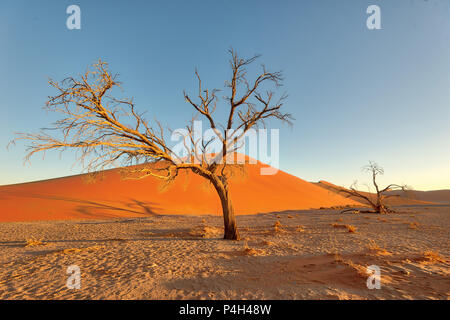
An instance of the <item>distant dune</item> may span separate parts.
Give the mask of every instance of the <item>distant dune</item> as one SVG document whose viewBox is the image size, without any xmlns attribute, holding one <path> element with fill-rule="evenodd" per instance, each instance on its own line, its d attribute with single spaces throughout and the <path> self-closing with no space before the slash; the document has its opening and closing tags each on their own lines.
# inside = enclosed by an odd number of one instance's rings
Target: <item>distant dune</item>
<svg viewBox="0 0 450 320">
<path fill-rule="evenodd" d="M 421 191 L 410 191 L 404 192 L 400 191 L 396 191 L 397 197 L 392 197 L 385 200 L 386 204 L 393 206 L 415 205 L 419 205 L 434 204 L 434 203 L 429 196 L 428 199 L 416 197 L 418 193 L 424 193 Z M 335 185 L 329 182 L 325 181 L 320 181 L 317 183 L 313 183 L 331 192 L 338 194 L 338 191 L 335 189 L 344 189 L 343 187 Z M 360 192 L 363 194 L 370 197 L 372 199 L 376 198 L 374 194 L 367 192 Z M 350 198 L 363 204 L 367 204 L 364 201 L 355 197 L 351 197 Z M 448 196 L 450 200 L 450 191 Z"/>
<path fill-rule="evenodd" d="M 118 168 L 104 171 L 103 177 L 90 183 L 87 175 L 78 175 L 42 181 L 3 186 L 0 186 L 0 221 L 23 221 L 46 220 L 87 219 L 146 216 L 162 214 L 221 215 L 221 210 L 219 198 L 212 186 L 202 177 L 189 173 L 181 173 L 174 183 L 165 192 L 161 192 L 162 181 L 152 176 L 138 180 L 123 180 Z M 290 210 L 296 210 L 358 204 L 354 201 L 345 198 L 299 178 L 281 171 L 274 175 L 260 175 L 260 169 L 266 165 L 259 162 L 254 165 L 246 164 L 246 171 L 244 175 L 235 174 L 230 183 L 233 203 L 237 215 Z"/>
<path fill-rule="evenodd" d="M 438 203 L 446 204 L 450 204 L 450 190 L 442 190 L 422 191 L 418 191 L 414 190 L 407 193 L 409 193 L 411 198 L 422 201 Z M 397 190 L 390 193 L 394 194 L 398 194 Z"/>
</svg>

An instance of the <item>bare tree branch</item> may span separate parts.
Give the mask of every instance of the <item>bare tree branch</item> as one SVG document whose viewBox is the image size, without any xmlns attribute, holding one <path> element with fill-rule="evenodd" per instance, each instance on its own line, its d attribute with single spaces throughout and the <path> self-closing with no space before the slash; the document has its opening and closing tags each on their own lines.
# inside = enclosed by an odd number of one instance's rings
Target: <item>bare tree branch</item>
<svg viewBox="0 0 450 320">
<path fill-rule="evenodd" d="M 356 189 L 356 182 L 349 189 L 341 188 L 330 187 L 339 193 L 343 194 L 347 197 L 353 197 L 357 199 L 360 199 L 371 207 L 373 211 L 367 211 L 365 212 L 380 213 L 385 213 L 394 212 L 394 210 L 390 208 L 386 205 L 384 200 L 393 197 L 397 197 L 401 195 L 395 194 L 385 194 L 388 192 L 395 190 L 399 190 L 405 192 L 410 188 L 405 185 L 391 184 L 380 190 L 380 189 L 376 180 L 377 176 L 384 174 L 384 169 L 377 164 L 373 162 L 369 162 L 369 164 L 363 167 L 363 171 L 369 172 L 372 177 L 372 182 L 375 188 L 376 193 L 375 193 L 373 198 L 370 192 L 366 193 L 366 194 Z M 354 209 L 348 209 L 342 212 L 353 210 Z"/>
<path fill-rule="evenodd" d="M 193 99 L 187 93 L 183 92 L 185 100 L 196 112 L 187 127 L 188 136 L 182 138 L 188 157 L 182 158 L 173 152 L 166 141 L 163 126 L 156 120 L 152 123 L 136 110 L 133 99 L 114 97 L 114 90 L 121 85 L 116 76 L 109 72 L 107 63 L 100 60 L 78 77 L 69 77 L 60 82 L 49 79 L 49 84 L 56 89 L 57 94 L 48 98 L 46 107 L 49 111 L 61 113 L 62 117 L 54 123 L 53 127 L 42 130 L 38 133 L 19 133 L 15 140 L 24 140 L 29 143 L 25 161 L 29 161 L 34 154 L 51 150 L 61 150 L 74 149 L 79 151 L 78 160 L 88 172 L 96 172 L 109 167 L 121 165 L 127 179 L 140 179 L 151 175 L 169 183 L 177 177 L 180 170 L 189 170 L 207 179 L 217 191 L 222 205 L 226 239 L 239 239 L 235 218 L 228 188 L 228 179 L 236 169 L 244 166 L 227 163 L 227 156 L 237 151 L 236 142 L 243 138 L 246 132 L 269 118 L 274 118 L 291 124 L 292 115 L 280 111 L 287 96 L 283 94 L 276 102 L 273 91 L 267 90 L 263 95 L 258 90 L 267 85 L 281 86 L 282 76 L 281 72 L 270 72 L 263 66 L 261 71 L 252 82 L 247 79 L 247 68 L 260 56 L 256 55 L 248 59 L 241 59 L 234 50 L 230 49 L 230 65 L 232 73 L 231 80 L 225 84 L 231 95 L 227 98 L 229 113 L 225 124 L 218 123 L 214 115 L 218 102 L 217 89 L 204 89 L 198 70 L 194 71 L 198 82 L 197 98 Z M 206 119 L 221 145 L 223 150 L 211 155 L 208 148 L 215 142 L 214 137 L 207 141 L 195 137 L 194 122 L 199 117 Z M 229 135 L 229 130 L 234 126 L 237 130 Z"/>
</svg>

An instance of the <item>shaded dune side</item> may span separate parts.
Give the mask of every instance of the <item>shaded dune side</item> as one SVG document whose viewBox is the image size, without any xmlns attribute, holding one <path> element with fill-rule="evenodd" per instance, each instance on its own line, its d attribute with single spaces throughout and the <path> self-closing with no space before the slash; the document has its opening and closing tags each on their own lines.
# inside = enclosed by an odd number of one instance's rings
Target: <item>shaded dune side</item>
<svg viewBox="0 0 450 320">
<path fill-rule="evenodd" d="M 435 204 L 431 202 L 419 200 L 414 196 L 414 191 L 409 191 L 405 193 L 396 192 L 398 196 L 394 197 L 386 198 L 385 201 L 386 204 L 392 206 L 417 205 Z M 319 186 L 336 194 L 339 194 L 338 189 L 345 189 L 344 187 L 338 186 L 326 181 L 320 181 L 314 184 Z M 365 192 L 359 191 L 364 195 L 372 199 L 376 199 L 376 194 Z M 362 204 L 367 205 L 364 200 L 356 197 L 349 197 L 349 198 Z M 341 193 L 342 196 L 345 196 L 345 193 Z"/>
<path fill-rule="evenodd" d="M 161 192 L 162 181 L 151 176 L 138 180 L 124 180 L 118 168 L 104 171 L 101 177 L 90 183 L 86 174 L 0 187 L 0 221 L 21 221 L 83 219 L 96 219 L 122 217 L 150 216 L 160 214 L 221 215 L 221 210 L 219 198 L 212 185 L 203 178 L 190 172 L 181 172 L 173 184 L 165 191 Z M 342 197 L 301 179 L 281 171 L 273 175 L 260 175 L 260 169 L 267 166 L 259 162 L 255 164 L 246 164 L 245 174 L 237 174 L 232 177 L 230 183 L 230 190 L 236 214 L 252 214 L 288 210 L 295 210 L 356 204 L 353 200 Z"/>
</svg>

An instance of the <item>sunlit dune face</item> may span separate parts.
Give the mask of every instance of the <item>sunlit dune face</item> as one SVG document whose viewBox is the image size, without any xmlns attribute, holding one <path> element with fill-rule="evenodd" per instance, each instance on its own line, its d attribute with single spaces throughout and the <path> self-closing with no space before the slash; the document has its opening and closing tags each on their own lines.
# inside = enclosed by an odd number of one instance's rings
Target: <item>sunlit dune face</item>
<svg viewBox="0 0 450 320">
<path fill-rule="evenodd" d="M 1 208 L 0 221 L 62 220 L 67 219 L 92 219 L 137 216 L 149 216 L 162 214 L 221 215 L 221 207 L 219 198 L 212 185 L 205 179 L 189 172 L 181 172 L 173 184 L 163 191 L 164 183 L 159 179 L 151 176 L 140 179 L 125 179 L 121 169 L 107 170 L 93 181 L 86 175 L 73 176 L 37 182 L 0 187 L 0 204 Z M 236 214 L 240 215 L 287 210 L 304 209 L 354 204 L 355 202 L 279 170 L 275 175 L 260 175 L 261 167 L 267 167 L 259 162 L 255 164 L 246 164 L 243 170 L 234 169 L 230 182 L 230 191 Z"/>
</svg>

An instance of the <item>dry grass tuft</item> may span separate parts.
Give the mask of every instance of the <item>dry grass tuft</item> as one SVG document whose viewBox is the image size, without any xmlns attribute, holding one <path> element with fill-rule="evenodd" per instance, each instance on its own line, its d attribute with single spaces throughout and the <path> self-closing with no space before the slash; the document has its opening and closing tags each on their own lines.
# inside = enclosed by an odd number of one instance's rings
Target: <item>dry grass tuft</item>
<svg viewBox="0 0 450 320">
<path fill-rule="evenodd" d="M 356 271 L 359 276 L 363 278 L 367 278 L 368 275 L 367 268 L 361 265 L 354 263 L 350 260 L 346 260 L 348 261 L 344 261 L 344 263 Z"/>
<path fill-rule="evenodd" d="M 282 224 L 277 220 L 273 226 L 273 231 L 276 233 L 284 231 L 282 229 Z"/>
<path fill-rule="evenodd" d="M 340 254 L 336 252 L 332 255 L 334 255 L 334 261 L 337 262 L 342 262 L 344 261 L 341 255 L 342 254 Z"/>
<path fill-rule="evenodd" d="M 26 242 L 24 246 L 27 247 L 42 246 L 47 245 L 41 240 L 37 239 L 33 237 L 26 239 Z"/>
<path fill-rule="evenodd" d="M 270 246 L 274 245 L 274 242 L 267 240 L 263 240 L 261 244 L 263 245 Z"/>
<path fill-rule="evenodd" d="M 347 266 L 348 266 L 354 270 L 355 270 L 358 275 L 359 276 L 363 278 L 367 278 L 368 273 L 367 272 L 367 268 L 361 265 L 354 263 L 350 260 L 344 259 L 339 253 L 335 253 L 334 256 L 334 258 L 335 262 L 343 264 Z"/>
<path fill-rule="evenodd" d="M 416 229 L 418 228 L 420 224 L 417 222 L 413 222 L 409 223 L 409 228 L 412 229 Z"/>
<path fill-rule="evenodd" d="M 258 254 L 258 251 L 254 249 L 249 247 L 245 247 L 243 251 L 243 252 L 245 255 L 254 256 Z"/>
<path fill-rule="evenodd" d="M 428 250 L 423 253 L 423 257 L 420 259 L 422 264 L 426 264 L 445 263 L 446 261 L 446 259 L 436 251 Z"/>
<path fill-rule="evenodd" d="M 194 228 L 189 232 L 189 235 L 195 237 L 206 238 L 221 235 L 219 234 L 223 231 L 222 230 L 216 227 L 203 226 L 199 226 Z"/>
<path fill-rule="evenodd" d="M 247 241 L 245 241 L 244 246 L 244 248 L 242 252 L 243 255 L 252 256 L 254 256 L 259 255 L 260 251 L 261 250 L 259 250 L 249 247 Z"/>
<path fill-rule="evenodd" d="M 274 225 L 274 227 L 282 227 L 282 225 L 279 220 L 277 220 Z"/>
<path fill-rule="evenodd" d="M 392 253 L 391 253 L 385 249 L 380 247 L 376 244 L 374 240 L 369 240 L 369 242 L 368 246 L 367 246 L 370 251 L 376 255 L 387 256 L 392 255 Z"/>
<path fill-rule="evenodd" d="M 347 229 L 349 233 L 355 233 L 356 231 L 356 227 L 352 225 L 346 224 L 342 224 L 334 223 L 331 225 L 335 228 L 342 228 Z"/>
<path fill-rule="evenodd" d="M 334 223 L 331 225 L 335 228 L 345 228 L 345 225 L 343 224 Z"/>
</svg>

